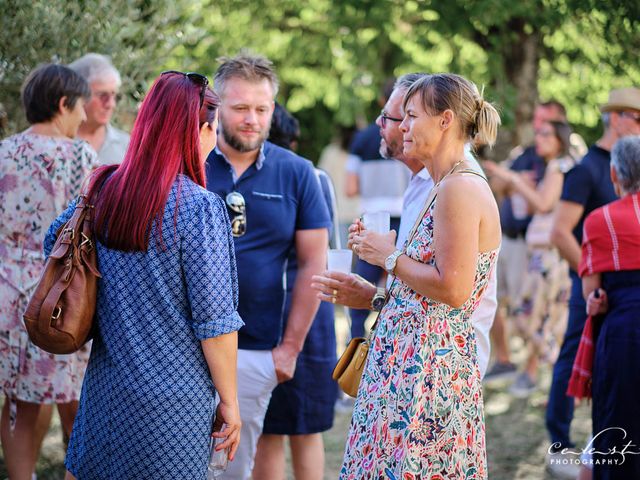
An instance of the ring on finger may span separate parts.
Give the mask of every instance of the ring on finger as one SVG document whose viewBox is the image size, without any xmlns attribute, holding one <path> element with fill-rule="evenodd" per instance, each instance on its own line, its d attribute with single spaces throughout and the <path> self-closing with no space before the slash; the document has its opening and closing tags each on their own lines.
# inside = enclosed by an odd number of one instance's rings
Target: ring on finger
<svg viewBox="0 0 640 480">
<path fill-rule="evenodd" d="M 333 296 L 331 298 L 332 303 L 335 304 L 336 302 L 336 298 L 337 297 Z"/>
<path fill-rule="evenodd" d="M 337 297 L 338 292 L 337 289 L 334 289 L 332 292 L 332 296 L 335 297 Z"/>
</svg>

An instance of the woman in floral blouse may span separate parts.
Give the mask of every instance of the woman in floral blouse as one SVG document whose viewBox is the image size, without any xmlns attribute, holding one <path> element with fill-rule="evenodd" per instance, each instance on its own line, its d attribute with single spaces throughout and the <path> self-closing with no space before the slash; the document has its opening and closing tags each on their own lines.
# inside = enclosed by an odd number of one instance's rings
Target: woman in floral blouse
<svg viewBox="0 0 640 480">
<path fill-rule="evenodd" d="M 96 165 L 96 155 L 85 141 L 74 140 L 80 123 L 85 119 L 84 102 L 91 95 L 86 80 L 63 65 L 46 64 L 36 68 L 26 79 L 21 93 L 29 128 L 0 142 L 0 348 L 0 380 L 5 397 L 1 423 L 1 437 L 7 471 L 11 480 L 30 479 L 35 467 L 39 445 L 45 432 L 39 432 L 37 419 L 44 405 L 71 403 L 70 408 L 61 409 L 63 428 L 70 434 L 88 356 L 87 351 L 64 356 L 45 353 L 30 342 L 23 322 L 22 315 L 44 266 L 43 241 L 48 227 L 79 192 L 84 178 Z"/>
</svg>

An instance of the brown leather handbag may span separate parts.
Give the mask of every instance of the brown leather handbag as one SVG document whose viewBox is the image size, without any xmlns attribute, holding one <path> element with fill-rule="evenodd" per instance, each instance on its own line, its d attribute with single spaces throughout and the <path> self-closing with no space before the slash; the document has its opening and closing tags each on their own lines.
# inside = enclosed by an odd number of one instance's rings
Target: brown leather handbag
<svg viewBox="0 0 640 480">
<path fill-rule="evenodd" d="M 100 274 L 98 269 L 93 230 L 94 207 L 89 202 L 85 195 L 80 195 L 74 214 L 60 231 L 54 246 L 45 264 L 44 270 L 23 316 L 26 328 L 31 341 L 37 346 L 50 353 L 59 354 L 68 354 L 77 351 L 90 339 L 96 305 L 97 283 Z"/>
</svg>

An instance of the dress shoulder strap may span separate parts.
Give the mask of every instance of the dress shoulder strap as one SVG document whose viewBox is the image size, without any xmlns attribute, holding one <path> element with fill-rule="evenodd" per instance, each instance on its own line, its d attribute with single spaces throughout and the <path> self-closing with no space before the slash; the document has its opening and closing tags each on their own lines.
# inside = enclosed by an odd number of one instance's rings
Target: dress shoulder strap
<svg viewBox="0 0 640 480">
<path fill-rule="evenodd" d="M 457 172 L 455 173 L 462 174 L 472 174 L 477 176 L 488 182 L 488 180 L 485 175 L 482 174 L 473 169 L 469 168 L 465 169 L 464 169 Z"/>
</svg>

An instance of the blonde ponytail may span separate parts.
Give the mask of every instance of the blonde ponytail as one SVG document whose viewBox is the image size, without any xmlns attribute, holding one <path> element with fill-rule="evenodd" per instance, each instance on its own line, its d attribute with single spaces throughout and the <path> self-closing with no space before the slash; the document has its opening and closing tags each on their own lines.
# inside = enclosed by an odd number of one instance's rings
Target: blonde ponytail
<svg viewBox="0 0 640 480">
<path fill-rule="evenodd" d="M 475 117 L 475 122 L 473 128 L 473 134 L 472 139 L 475 145 L 485 145 L 494 146 L 497 136 L 498 128 L 501 123 L 499 114 L 494 106 L 480 97 L 477 102 L 477 109 Z"/>
</svg>

